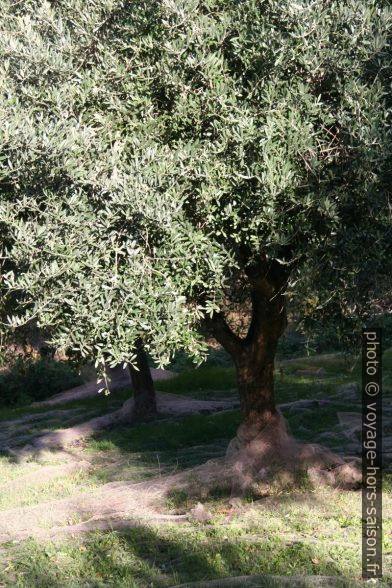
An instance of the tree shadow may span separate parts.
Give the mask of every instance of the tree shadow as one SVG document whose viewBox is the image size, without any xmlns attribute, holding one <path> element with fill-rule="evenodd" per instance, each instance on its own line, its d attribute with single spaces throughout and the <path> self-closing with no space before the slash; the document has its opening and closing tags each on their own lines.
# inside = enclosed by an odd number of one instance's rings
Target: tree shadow
<svg viewBox="0 0 392 588">
<path fill-rule="evenodd" d="M 191 536 L 187 532 L 174 534 L 171 530 L 142 526 L 138 526 L 122 532 L 92 533 L 74 545 L 65 544 L 60 547 L 54 544 L 40 545 L 29 540 L 14 549 L 14 576 L 17 580 L 24 576 L 24 585 L 45 588 L 63 588 L 74 586 L 113 586 L 165 588 L 196 581 L 206 581 L 220 578 L 263 574 L 280 575 L 295 575 L 326 574 L 330 576 L 341 576 L 341 568 L 327 557 L 322 557 L 306 544 L 289 546 L 276 539 L 265 538 L 250 542 L 242 542 L 241 537 L 232 540 L 202 527 Z M 259 587 L 271 585 L 260 582 Z M 317 560 L 317 566 L 311 562 Z"/>
</svg>

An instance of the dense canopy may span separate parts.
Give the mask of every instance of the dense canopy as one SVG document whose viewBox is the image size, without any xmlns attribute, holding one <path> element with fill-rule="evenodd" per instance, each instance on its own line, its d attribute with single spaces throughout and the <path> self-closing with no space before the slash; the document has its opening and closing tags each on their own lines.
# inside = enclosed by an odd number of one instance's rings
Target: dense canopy
<svg viewBox="0 0 392 588">
<path fill-rule="evenodd" d="M 132 362 L 134 341 L 141 337 L 154 358 L 165 363 L 177 347 L 197 356 L 205 347 L 198 328 L 204 316 L 218 317 L 224 299 L 231 296 L 239 283 L 252 290 L 252 279 L 263 274 L 271 284 L 267 297 L 286 291 L 317 293 L 315 307 L 332 300 L 343 315 L 366 310 L 377 276 L 389 275 L 390 217 L 388 205 L 391 153 L 390 89 L 392 14 L 387 2 L 374 1 L 172 0 L 17 2 L 1 0 L 0 28 L 0 217 L 4 264 L 3 287 L 12 306 L 13 326 L 34 317 L 50 331 L 55 345 L 103 360 Z"/>
</svg>

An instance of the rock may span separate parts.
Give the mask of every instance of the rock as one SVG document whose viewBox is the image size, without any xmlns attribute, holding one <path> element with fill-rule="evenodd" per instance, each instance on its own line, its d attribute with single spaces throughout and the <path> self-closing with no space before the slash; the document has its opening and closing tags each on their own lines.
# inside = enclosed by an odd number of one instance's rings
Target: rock
<svg viewBox="0 0 392 588">
<path fill-rule="evenodd" d="M 210 521 L 212 517 L 211 513 L 205 509 L 204 505 L 199 502 L 194 508 L 190 510 L 189 515 L 190 513 L 190 518 L 195 521 L 205 523 Z"/>
</svg>

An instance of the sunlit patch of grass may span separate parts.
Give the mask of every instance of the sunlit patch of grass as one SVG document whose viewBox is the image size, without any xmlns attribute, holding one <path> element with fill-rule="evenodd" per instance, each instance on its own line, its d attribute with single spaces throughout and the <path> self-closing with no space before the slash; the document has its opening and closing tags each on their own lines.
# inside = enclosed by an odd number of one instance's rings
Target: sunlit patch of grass
<svg viewBox="0 0 392 588">
<path fill-rule="evenodd" d="M 18 507 L 30 506 L 55 499 L 67 498 L 76 492 L 94 490 L 99 484 L 99 480 L 95 479 L 94 475 L 89 474 L 86 472 L 79 471 L 66 474 L 65 476 L 60 476 L 47 482 L 43 479 L 41 484 L 28 486 L 28 484 L 19 486 L 16 490 L 11 487 L 10 489 L 3 488 L 0 494 L 0 510 L 6 510 Z"/>
<path fill-rule="evenodd" d="M 62 544 L 49 543 L 41 545 L 31 540 L 9 545 L 6 571 L 0 573 L 0 581 L 22 588 L 36 586 L 48 587 L 95 586 L 143 587 L 152 586 L 165 588 L 192 581 L 243 575 L 334 575 L 346 580 L 347 585 L 360 585 L 361 555 L 361 543 L 360 522 L 361 502 L 359 493 L 320 490 L 315 494 L 279 496 L 250 503 L 245 500 L 239 501 L 237 513 L 227 514 L 230 509 L 221 507 L 222 517 L 216 510 L 210 524 L 190 523 L 181 525 L 140 526 L 119 532 L 93 532 Z M 390 570 L 384 569 L 385 575 L 379 586 L 387 587 L 391 580 Z M 187 497 L 172 495 L 177 506 L 183 506 Z M 386 532 L 390 531 L 390 521 L 386 522 Z"/>
<path fill-rule="evenodd" d="M 61 544 L 39 544 L 31 540 L 1 546 L 0 554 L 0 586 L 56 588 L 116 586 L 164 588 L 191 581 L 251 574 L 326 574 L 349 579 L 358 586 L 361 567 L 361 493 L 311 488 L 304 473 L 297 479 L 270 492 L 268 497 L 262 498 L 256 493 L 243 498 L 234 510 L 229 502 L 230 490 L 217 489 L 202 497 L 190 496 L 180 489 L 169 493 L 164 508 L 165 512 L 187 512 L 200 500 L 211 513 L 212 519 L 206 524 L 191 521 L 183 525 L 140 526 L 123 532 L 99 532 L 72 538 Z M 88 491 L 108 482 L 124 480 L 137 481 L 186 468 L 224 454 L 229 440 L 233 437 L 242 418 L 239 410 L 212 415 L 197 415 L 121 427 L 103 432 L 71 451 L 92 463 L 90 470 L 24 488 L 13 497 L 10 492 L 1 497 L 3 508 L 34 504 L 69 496 L 83 490 Z M 303 399 L 330 398 L 342 384 L 361 380 L 358 366 L 352 372 L 342 356 L 334 354 L 283 362 L 283 370 L 276 369 L 276 395 L 279 403 Z M 157 389 L 202 398 L 220 397 L 236 394 L 235 374 L 233 368 L 203 367 L 197 370 L 187 369 L 174 379 L 157 383 Z M 339 429 L 336 411 L 352 409 L 344 402 L 309 410 L 292 411 L 286 414 L 292 433 L 298 438 L 313 442 L 321 432 L 332 432 L 333 441 L 326 441 L 337 448 L 345 442 L 343 432 Z M 388 513 L 391 509 L 392 476 L 384 474 L 384 579 L 378 586 L 391 585 L 390 539 L 392 527 Z M 39 469 L 43 465 L 62 462 L 54 451 L 40 462 L 16 464 L 6 457 L 0 457 L 0 478 L 6 482 Z M 101 396 L 74 402 L 57 408 L 83 408 L 105 412 L 120 406 L 131 393 L 126 389 L 106 397 Z M 310 366 L 323 368 L 326 373 L 325 379 L 297 372 Z M 384 356 L 384 377 L 389 378 L 392 371 L 392 349 Z M 20 409 L 13 409 L 13 419 L 21 414 Z"/>
</svg>

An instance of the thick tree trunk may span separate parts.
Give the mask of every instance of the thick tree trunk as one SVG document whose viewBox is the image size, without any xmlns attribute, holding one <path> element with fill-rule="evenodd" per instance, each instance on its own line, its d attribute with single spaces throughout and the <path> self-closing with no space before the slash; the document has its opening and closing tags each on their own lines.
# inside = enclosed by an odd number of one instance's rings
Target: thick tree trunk
<svg viewBox="0 0 392 588">
<path fill-rule="evenodd" d="M 274 393 L 274 365 L 277 343 L 287 324 L 284 295 L 284 288 L 286 281 L 286 274 L 283 268 L 277 264 L 264 264 L 249 271 L 248 276 L 251 291 L 252 307 L 252 317 L 246 338 L 241 338 L 233 333 L 222 314 L 216 314 L 210 322 L 210 326 L 215 337 L 231 355 L 236 367 L 239 392 L 244 419 L 243 427 L 260 428 L 272 421 L 277 414 Z"/>
<path fill-rule="evenodd" d="M 150 370 L 148 363 L 148 359 L 141 340 L 136 341 L 136 362 L 137 368 L 129 366 L 130 373 L 132 381 L 134 397 L 134 405 L 132 415 L 133 420 L 142 420 L 154 418 L 157 413 L 155 390 Z"/>
<path fill-rule="evenodd" d="M 222 313 L 216 313 L 207 321 L 207 325 L 217 340 L 231 355 L 236 366 L 239 392 L 244 419 L 227 449 L 224 464 L 224 471 L 217 475 L 223 480 L 227 474 L 231 482 L 231 490 L 234 495 L 240 495 L 248 491 L 265 492 L 273 479 L 279 484 L 295 483 L 297 473 L 306 469 L 311 479 L 318 483 L 352 485 L 352 480 L 358 480 L 360 475 L 354 465 L 346 464 L 340 457 L 317 445 L 299 443 L 290 435 L 284 419 L 276 407 L 274 395 L 274 363 L 278 340 L 286 326 L 284 291 L 287 280 L 286 270 L 279 262 L 263 260 L 246 271 L 249 282 L 252 304 L 252 317 L 246 337 L 240 337 L 233 332 Z"/>
<path fill-rule="evenodd" d="M 268 421 L 271 416 L 276 413 L 276 409 L 274 393 L 274 363 L 276 344 L 273 340 L 255 350 L 253 347 L 244 346 L 244 348 L 234 360 L 236 365 L 238 386 L 241 404 L 241 408 L 246 422 L 257 422 Z"/>
</svg>

